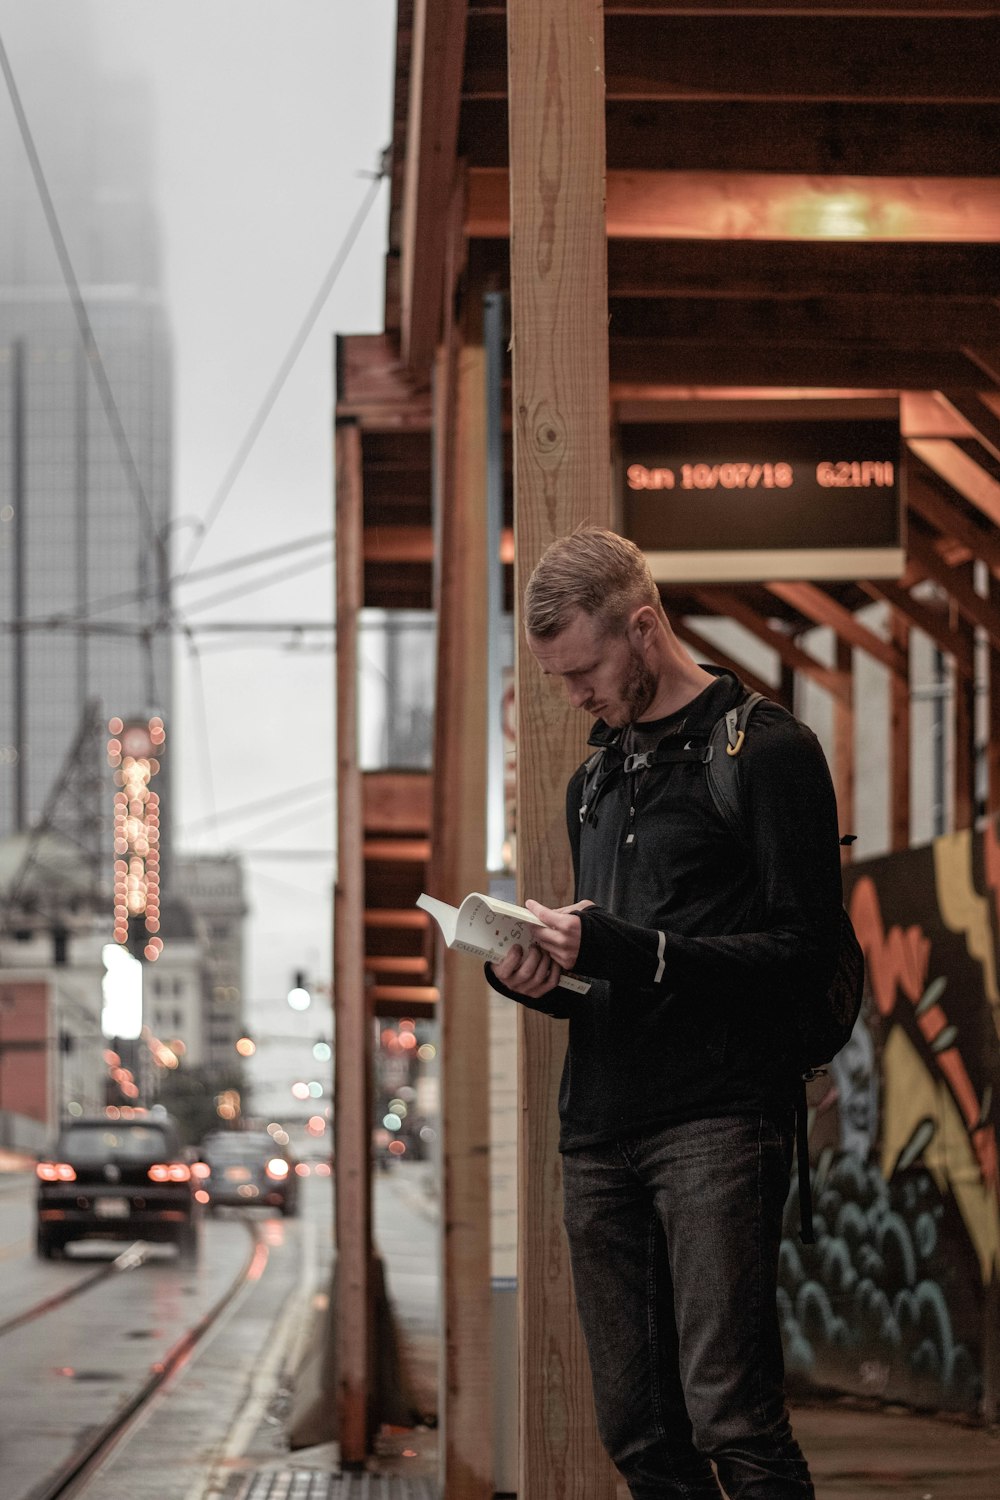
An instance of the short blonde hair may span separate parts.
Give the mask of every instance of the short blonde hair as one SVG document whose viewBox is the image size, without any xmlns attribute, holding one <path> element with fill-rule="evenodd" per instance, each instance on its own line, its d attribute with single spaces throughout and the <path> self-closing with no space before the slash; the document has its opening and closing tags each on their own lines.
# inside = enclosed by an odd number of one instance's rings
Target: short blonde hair
<svg viewBox="0 0 1000 1500">
<path fill-rule="evenodd" d="M 547 640 L 561 633 L 579 610 L 599 621 L 608 633 L 621 633 L 632 610 L 647 604 L 662 614 L 660 595 L 644 555 L 633 542 L 609 530 L 587 526 L 550 544 L 530 576 L 524 594 L 524 622 L 528 635 Z"/>
</svg>

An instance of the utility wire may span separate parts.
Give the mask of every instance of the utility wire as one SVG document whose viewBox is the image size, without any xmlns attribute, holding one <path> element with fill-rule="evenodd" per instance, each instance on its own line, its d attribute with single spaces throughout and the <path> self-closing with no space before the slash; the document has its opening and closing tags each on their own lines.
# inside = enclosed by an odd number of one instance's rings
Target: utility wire
<svg viewBox="0 0 1000 1500">
<path fill-rule="evenodd" d="M 72 263 L 56 210 L 23 106 L 5 46 L 0 36 L 0 62 L 26 154 L 74 313 L 85 354 L 93 375 L 118 454 L 142 522 L 157 553 L 162 583 L 161 596 L 167 587 L 168 563 L 166 550 L 156 525 L 135 459 L 130 446 Z"/>
<path fill-rule="evenodd" d="M 237 479 L 337 279 L 378 195 L 382 181 L 388 174 L 388 151 L 385 151 L 367 192 L 361 203 L 296 335 L 242 441 L 206 514 L 203 525 L 193 543 L 181 572 L 183 579 L 226 502 Z"/>
<path fill-rule="evenodd" d="M 294 551 L 325 544 L 331 545 L 334 539 L 333 531 L 326 531 L 284 543 L 204 568 L 170 579 L 171 588 L 181 584 L 188 585 L 244 567 L 251 567 Z M 36 618 L 20 622 L 24 626 L 43 623 L 49 628 L 74 625 L 89 620 L 100 611 L 148 601 L 151 596 L 148 589 L 126 591 L 91 601 L 84 609 Z"/>
<path fill-rule="evenodd" d="M 184 632 L 188 640 L 190 655 L 195 671 L 196 685 L 201 705 L 201 724 L 204 746 L 204 770 L 208 795 L 209 817 L 214 829 L 216 841 L 220 840 L 214 782 L 212 771 L 211 743 L 209 737 L 207 703 L 201 659 L 197 644 L 190 629 L 185 627 Z"/>
<path fill-rule="evenodd" d="M 333 785 L 333 777 L 328 777 L 303 786 L 298 786 L 279 793 L 231 808 L 217 814 L 217 820 L 231 820 L 258 813 L 287 802 L 300 800 L 330 789 Z M 176 837 L 181 838 L 194 830 L 183 827 Z"/>
<path fill-rule="evenodd" d="M 306 561 L 256 580 L 205 598 L 193 601 L 185 605 L 185 614 L 188 618 L 194 612 L 236 599 L 242 599 L 251 593 L 289 580 L 319 568 L 332 566 L 332 558 L 328 555 Z"/>
</svg>

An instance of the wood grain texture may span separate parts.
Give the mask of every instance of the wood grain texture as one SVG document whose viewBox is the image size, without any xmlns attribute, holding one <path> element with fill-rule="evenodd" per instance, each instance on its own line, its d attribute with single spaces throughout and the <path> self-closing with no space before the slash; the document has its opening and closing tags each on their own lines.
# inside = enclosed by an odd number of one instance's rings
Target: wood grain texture
<svg viewBox="0 0 1000 1500">
<path fill-rule="evenodd" d="M 590 0 L 512 0 L 508 9 L 516 598 L 546 544 L 584 522 L 611 524 L 604 159 L 603 6 Z M 561 1222 L 561 1178 L 554 1104 L 565 1045 L 564 1027 L 524 1010 L 519 1035 L 521 1105 L 519 1147 L 520 1500 L 600 1500 L 615 1493 L 611 1468 L 595 1435 L 589 1374 L 572 1300 L 570 1271 Z M 560 905 L 572 899 L 570 865 L 564 822 L 564 786 L 583 749 L 583 724 L 572 716 L 556 688 L 542 679 L 519 638 L 517 661 L 518 721 L 518 892 Z"/>
<path fill-rule="evenodd" d="M 374 1290 L 372 1261 L 370 1155 L 372 1047 L 364 969 L 363 787 L 357 752 L 357 620 L 362 601 L 362 461 L 360 432 L 354 423 L 338 425 L 336 434 L 337 804 L 338 870 L 334 899 L 334 1012 L 337 1043 L 335 1055 L 335 1216 L 337 1259 L 337 1305 L 334 1326 L 338 1437 L 344 1462 L 362 1463 L 371 1450 L 373 1430 Z"/>
<path fill-rule="evenodd" d="M 478 963 L 439 944 L 442 1164 L 441 1298 L 443 1330 L 439 1371 L 440 1477 L 444 1500 L 487 1500 L 493 1492 L 489 1133 L 489 1049 L 486 1043 L 487 989 Z M 456 336 L 438 361 L 444 433 L 451 435 L 438 449 L 438 487 L 441 497 L 439 617 L 434 769 L 434 894 L 457 905 L 469 891 L 486 889 L 485 821 L 487 748 L 486 659 L 487 651 L 485 393 L 485 367 L 482 347 L 462 345 Z"/>
</svg>

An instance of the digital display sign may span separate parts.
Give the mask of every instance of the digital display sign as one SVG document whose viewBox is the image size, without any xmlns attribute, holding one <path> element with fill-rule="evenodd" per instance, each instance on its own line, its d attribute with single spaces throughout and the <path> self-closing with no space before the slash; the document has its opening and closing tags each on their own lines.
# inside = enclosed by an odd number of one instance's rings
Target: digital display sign
<svg viewBox="0 0 1000 1500">
<path fill-rule="evenodd" d="M 657 581 L 727 582 L 779 579 L 891 578 L 901 576 L 905 565 L 900 433 L 897 420 L 843 419 L 629 425 L 622 428 L 623 531 L 644 550 Z"/>
</svg>

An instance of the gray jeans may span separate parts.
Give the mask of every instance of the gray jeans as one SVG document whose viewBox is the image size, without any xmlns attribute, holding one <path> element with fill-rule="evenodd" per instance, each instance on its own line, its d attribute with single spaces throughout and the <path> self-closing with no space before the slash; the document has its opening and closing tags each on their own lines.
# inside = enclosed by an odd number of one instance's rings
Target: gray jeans
<svg viewBox="0 0 1000 1500">
<path fill-rule="evenodd" d="M 784 1368 L 776 1306 L 776 1276 L 783 1207 L 788 1189 L 793 1130 L 791 1117 L 782 1125 L 767 1117 L 734 1115 L 684 1122 L 565 1154 L 563 1161 L 565 1223 L 571 1252 L 575 1294 L 590 1359 L 600 1435 L 636 1500 L 720 1500 L 710 1459 L 730 1500 L 812 1500 L 814 1493 L 806 1462 L 791 1432 L 783 1392 Z"/>
</svg>

